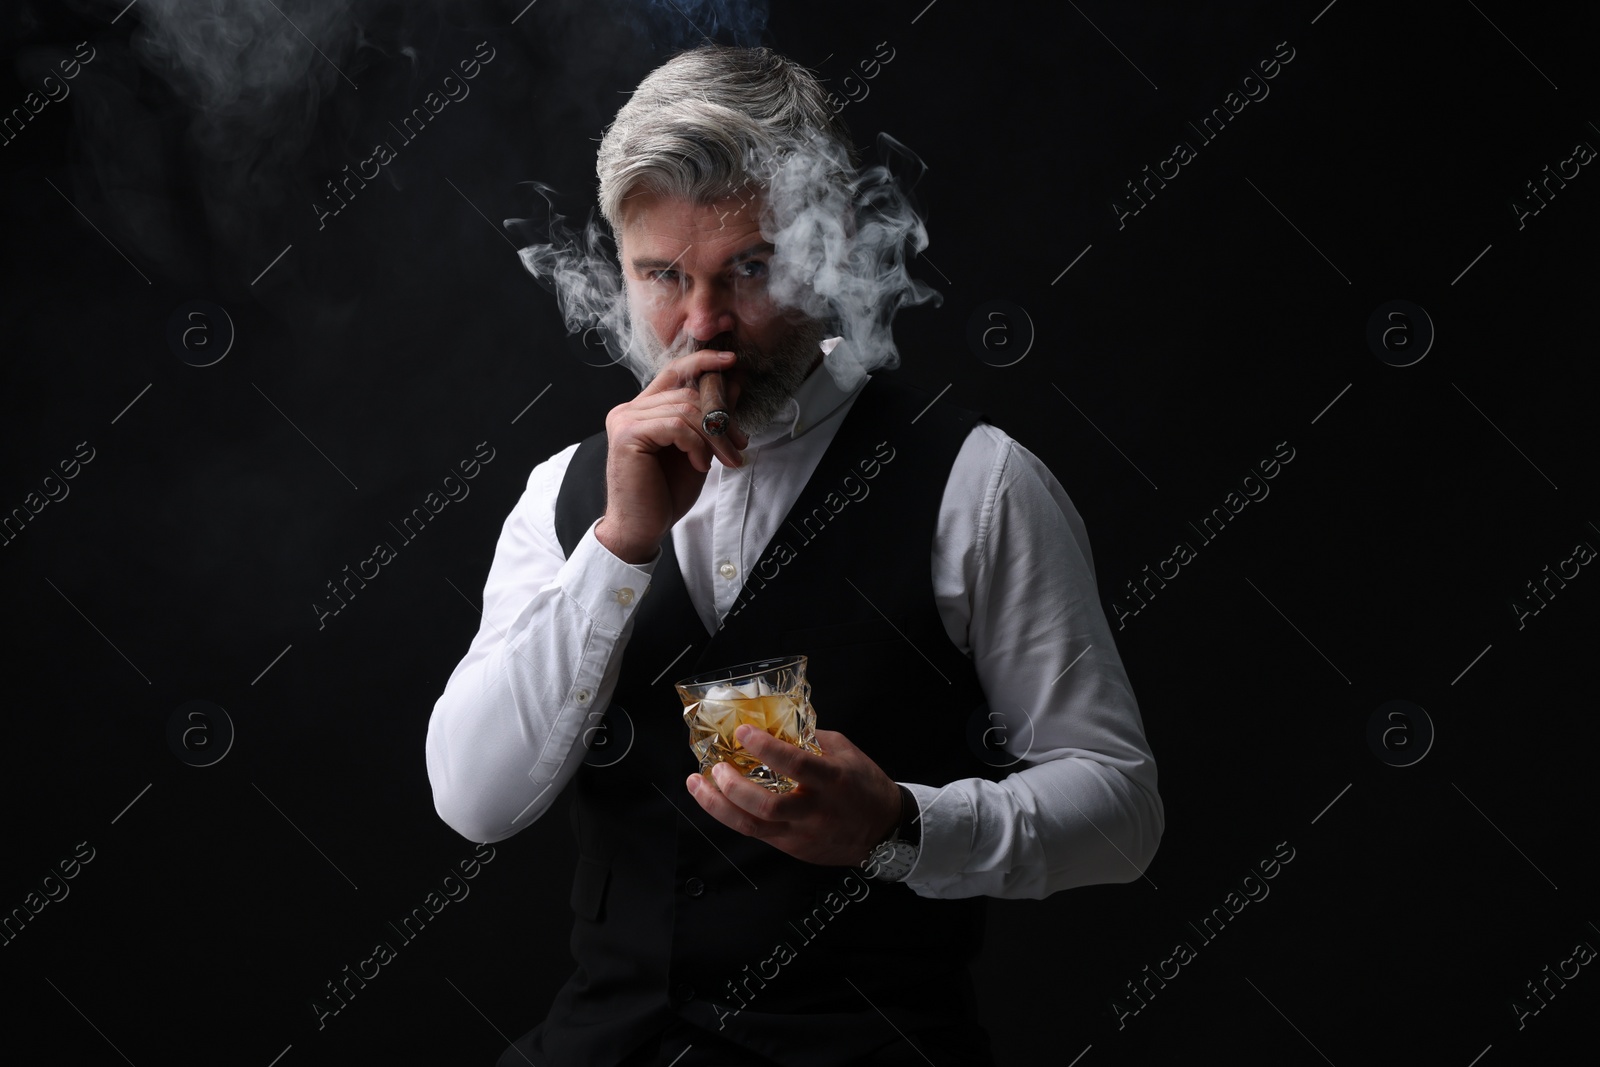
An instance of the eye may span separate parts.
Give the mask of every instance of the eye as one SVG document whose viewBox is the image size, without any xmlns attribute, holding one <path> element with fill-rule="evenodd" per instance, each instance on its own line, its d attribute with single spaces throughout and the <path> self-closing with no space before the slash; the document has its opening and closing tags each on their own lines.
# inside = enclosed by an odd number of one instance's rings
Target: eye
<svg viewBox="0 0 1600 1067">
<path fill-rule="evenodd" d="M 761 260 L 753 259 L 744 261 L 734 266 L 734 273 L 737 280 L 754 280 L 763 279 L 767 276 L 768 270 L 767 262 Z"/>
<path fill-rule="evenodd" d="M 678 276 L 676 271 L 668 269 L 649 270 L 646 274 L 647 279 L 651 281 L 670 284 L 675 284 L 678 280 Z"/>
</svg>

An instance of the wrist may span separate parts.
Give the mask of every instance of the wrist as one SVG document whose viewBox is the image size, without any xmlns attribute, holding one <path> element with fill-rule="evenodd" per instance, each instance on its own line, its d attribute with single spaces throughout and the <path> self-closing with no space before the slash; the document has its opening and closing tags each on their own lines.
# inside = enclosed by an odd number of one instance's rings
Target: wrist
<svg viewBox="0 0 1600 1067">
<path fill-rule="evenodd" d="M 863 865 L 868 877 L 886 881 L 903 881 L 914 867 L 920 854 L 920 825 L 917 820 L 920 813 L 915 797 L 907 787 L 896 783 L 897 791 L 900 797 L 897 815 L 894 822 L 872 849 Z"/>
<path fill-rule="evenodd" d="M 873 837 L 874 845 L 894 839 L 898 836 L 898 832 L 905 815 L 905 803 L 904 794 L 897 784 L 894 802 L 892 806 L 892 812 L 885 823 L 881 824 L 882 830 Z"/>
<path fill-rule="evenodd" d="M 656 555 L 660 545 L 644 545 L 617 535 L 607 523 L 607 517 L 603 516 L 596 524 L 594 531 L 596 539 L 602 546 L 623 562 L 636 566 L 650 562 Z"/>
<path fill-rule="evenodd" d="M 893 805 L 892 813 L 881 831 L 874 838 L 874 844 L 901 841 L 920 846 L 920 824 L 918 820 L 920 812 L 915 797 L 906 786 L 895 782 L 897 798 Z"/>
</svg>

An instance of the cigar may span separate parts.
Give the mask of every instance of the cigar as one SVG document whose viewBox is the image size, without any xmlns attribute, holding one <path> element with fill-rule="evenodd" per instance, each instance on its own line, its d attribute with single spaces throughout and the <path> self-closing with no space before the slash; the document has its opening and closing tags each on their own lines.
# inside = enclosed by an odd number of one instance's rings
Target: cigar
<svg viewBox="0 0 1600 1067">
<path fill-rule="evenodd" d="M 726 433 L 731 417 L 726 405 L 722 373 L 713 371 L 701 375 L 698 381 L 698 386 L 702 416 L 702 429 L 708 436 L 721 436 Z"/>
</svg>

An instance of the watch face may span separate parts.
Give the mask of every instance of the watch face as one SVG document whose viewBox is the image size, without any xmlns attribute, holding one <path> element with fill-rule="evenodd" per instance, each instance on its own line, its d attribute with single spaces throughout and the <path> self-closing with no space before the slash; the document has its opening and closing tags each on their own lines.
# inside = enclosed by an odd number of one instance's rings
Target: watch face
<svg viewBox="0 0 1600 1067">
<path fill-rule="evenodd" d="M 918 847 L 902 841 L 891 841 L 883 843 L 874 853 L 872 859 L 876 869 L 870 876 L 877 879 L 891 881 L 900 881 L 908 874 L 914 865 L 918 854 Z"/>
</svg>

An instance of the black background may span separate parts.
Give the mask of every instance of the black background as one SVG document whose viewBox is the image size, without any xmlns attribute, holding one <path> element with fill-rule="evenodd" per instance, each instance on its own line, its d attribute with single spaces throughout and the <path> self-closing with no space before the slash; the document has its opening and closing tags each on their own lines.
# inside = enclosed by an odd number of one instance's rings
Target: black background
<svg viewBox="0 0 1600 1067">
<path fill-rule="evenodd" d="M 643 73 L 699 35 L 768 42 L 828 78 L 867 157 L 887 131 L 927 164 L 916 190 L 933 241 L 913 271 L 944 296 L 897 321 L 905 378 L 986 412 L 1050 464 L 1087 521 L 1107 612 L 1144 565 L 1156 565 L 1280 441 L 1295 460 L 1116 634 L 1160 767 L 1167 833 L 1145 879 L 992 905 L 982 1001 L 1001 1063 L 1151 1063 L 1204 1054 L 1268 1063 L 1543 1063 L 1590 1034 L 1600 988 L 1590 965 L 1517 1025 L 1526 983 L 1600 937 L 1594 862 L 1593 566 L 1519 621 L 1524 584 L 1600 538 L 1595 494 L 1593 305 L 1600 178 L 1589 165 L 1518 225 L 1525 184 L 1599 138 L 1593 21 L 1501 3 L 1029 5 L 962 1 L 743 5 L 743 28 L 706 4 L 514 3 L 279 5 L 327 53 L 265 18 L 257 31 L 307 61 L 278 91 L 249 84 L 268 51 L 204 53 L 245 87 L 232 105 L 198 103 L 190 83 L 141 45 L 164 5 L 79 2 L 6 7 L 5 115 L 84 40 L 96 51 L 60 100 L 0 144 L 5 263 L 1 510 L 12 515 L 85 440 L 95 457 L 0 548 L 6 627 L 6 836 L 0 907 L 8 915 L 83 841 L 95 858 L 0 949 L 9 1043 L 38 1043 L 54 1062 L 491 1063 L 505 1041 L 537 1023 L 565 975 L 571 845 L 559 812 L 496 849 L 460 900 L 320 1029 L 309 1003 L 474 850 L 434 815 L 422 748 L 431 706 L 470 639 L 498 530 L 536 463 L 590 431 L 636 387 L 626 372 L 587 365 L 499 222 L 538 214 L 537 179 L 580 221 L 592 204 L 594 140 Z M 312 202 L 483 40 L 496 58 L 399 158 L 321 229 Z M 484 440 L 496 458 L 381 575 L 320 629 L 311 603 Z M 1393 767 L 1368 742 L 1369 719 L 1391 699 L 1423 707 L 1435 734 L 1421 761 Z M 191 699 L 222 706 L 237 735 L 219 763 L 186 766 L 167 727 Z M 1213 943 L 1191 931 L 1280 842 L 1295 856 Z M 1211 144 L 1189 130 L 1283 42 L 1294 56 Z M 1385 361 L 1367 341 L 1369 316 L 1392 299 L 1421 306 L 1437 333 L 1424 359 L 1398 368 L 1425 332 L 1413 313 Z M 1112 203 L 1182 138 L 1198 156 L 1121 227 Z M 1125 987 L 1182 940 L 1198 954 L 1137 1013 Z M 228 326 L 179 314 L 196 299 L 224 308 L 234 335 L 225 359 L 203 368 Z M 1383 750 L 1393 762 L 1422 750 L 1415 714 Z M 214 754 L 226 730 L 215 712 L 187 751 Z M 883 41 L 895 55 L 868 82 L 859 66 Z M 986 348 L 966 342 L 973 318 L 1003 327 Z M 168 341 L 173 321 L 205 326 L 186 346 Z"/>
</svg>

